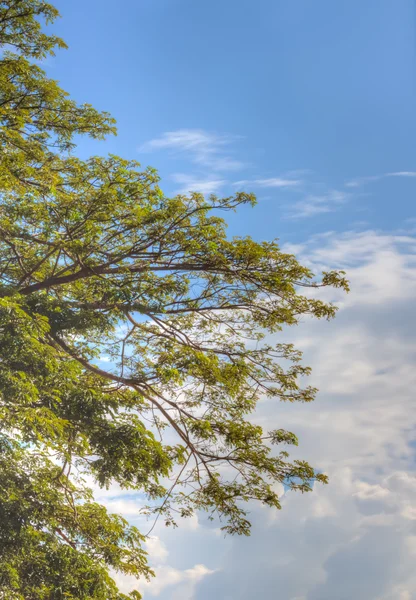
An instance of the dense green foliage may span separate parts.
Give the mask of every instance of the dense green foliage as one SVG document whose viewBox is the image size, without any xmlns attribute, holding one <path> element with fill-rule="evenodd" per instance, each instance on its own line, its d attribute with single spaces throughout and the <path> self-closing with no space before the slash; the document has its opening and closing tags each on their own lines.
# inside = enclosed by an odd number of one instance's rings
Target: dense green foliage
<svg viewBox="0 0 416 600">
<path fill-rule="evenodd" d="M 248 534 L 250 526 L 244 507 L 249 499 L 280 508 L 275 483 L 280 482 L 300 491 L 309 491 L 314 481 L 327 481 L 303 461 L 290 462 L 282 446 L 298 443 L 294 434 L 279 429 L 264 432 L 249 418 L 262 395 L 286 401 L 311 401 L 316 391 L 298 383 L 310 370 L 301 364 L 301 355 L 290 345 L 271 345 L 266 339 L 286 325 L 295 325 L 303 315 L 331 318 L 335 308 L 300 290 L 325 285 L 348 288 L 342 273 L 324 273 L 320 281 L 274 242 L 258 243 L 249 238 L 228 239 L 221 213 L 255 201 L 251 195 L 242 193 L 223 199 L 196 194 L 168 198 L 159 190 L 157 172 L 114 156 L 81 161 L 73 155 L 73 134 L 86 134 L 98 139 L 113 131 L 113 120 L 88 105 L 78 106 L 37 64 L 63 42 L 44 33 L 40 24 L 54 20 L 58 12 L 42 0 L 0 0 L 0 324 L 0 598 L 32 600 L 85 599 L 106 600 L 122 598 L 109 574 L 112 569 L 139 576 L 151 576 L 142 547 L 144 537 L 119 516 L 109 514 L 94 500 L 83 479 L 90 477 L 103 487 L 118 482 L 122 488 L 140 490 L 148 499 L 150 510 L 173 525 L 175 513 L 186 517 L 199 509 L 220 517 L 226 532 Z"/>
</svg>

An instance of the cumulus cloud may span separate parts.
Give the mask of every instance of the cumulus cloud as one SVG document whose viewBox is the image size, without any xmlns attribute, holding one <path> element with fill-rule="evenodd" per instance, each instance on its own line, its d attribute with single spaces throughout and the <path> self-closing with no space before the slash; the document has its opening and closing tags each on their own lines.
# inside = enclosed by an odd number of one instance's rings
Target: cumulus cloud
<svg viewBox="0 0 416 600">
<path fill-rule="evenodd" d="M 273 425 L 294 431 L 300 439 L 300 447 L 291 453 L 293 458 L 304 458 L 330 476 L 330 485 L 316 487 L 312 494 L 281 493 L 283 509 L 279 512 L 252 506 L 253 533 L 250 538 L 222 538 L 216 524 L 211 524 L 200 514 L 198 527 L 168 531 L 160 525 L 154 530 L 158 540 L 150 543 L 150 555 L 159 572 L 156 580 L 141 587 L 147 596 L 156 597 L 160 600 L 207 600 L 216 597 L 226 600 L 250 600 L 254 597 L 294 600 L 410 600 L 416 597 L 416 513 L 414 503 L 416 492 L 415 450 L 416 430 L 415 396 L 416 326 L 414 303 L 416 292 L 416 239 L 410 235 L 368 231 L 339 233 L 328 232 L 304 243 L 285 247 L 316 270 L 330 267 L 345 268 L 351 281 L 352 292 L 348 296 L 332 293 L 327 298 L 340 306 L 337 318 L 330 323 L 307 321 L 281 335 L 304 350 L 306 363 L 314 368 L 310 383 L 321 389 L 317 402 L 309 405 L 276 404 L 272 399 L 261 401 L 256 419 L 267 428 Z M 125 590 L 131 589 L 125 580 L 120 580 Z"/>
<path fill-rule="evenodd" d="M 202 564 L 195 564 L 191 569 L 180 570 L 167 565 L 162 565 L 155 567 L 156 578 L 150 582 L 142 581 L 138 586 L 135 578 L 126 576 L 115 575 L 115 579 L 120 589 L 124 593 L 128 593 L 134 589 L 138 588 L 146 596 L 151 596 L 156 597 L 166 590 L 172 600 L 192 600 L 194 596 L 196 585 L 209 575 L 215 573 Z"/>
<path fill-rule="evenodd" d="M 266 511 L 255 511 L 253 536 L 248 540 L 234 542 L 225 559 L 222 570 L 198 586 L 195 600 L 206 600 L 212 597 L 223 597 L 232 600 L 245 600 L 259 594 L 265 598 L 281 597 L 286 599 L 325 600 L 375 599 L 391 592 L 399 585 L 403 591 L 411 591 L 414 554 L 409 552 L 413 536 L 412 531 L 413 523 L 400 515 L 400 503 L 412 503 L 411 490 L 407 490 L 406 495 L 402 492 L 397 506 L 394 501 L 398 498 L 389 487 L 384 488 L 390 504 L 368 507 L 358 501 L 355 495 L 360 488 L 360 480 L 355 480 L 353 469 L 343 468 L 333 474 L 331 487 L 316 489 L 312 495 L 302 496 L 289 493 L 283 503 L 283 511 L 277 514 Z M 384 480 L 383 487 L 390 484 Z"/>
<path fill-rule="evenodd" d="M 352 284 L 352 293 L 341 306 L 337 319 L 329 324 L 305 323 L 293 333 L 293 341 L 303 348 L 307 362 L 314 368 L 313 383 L 320 387 L 321 393 L 316 405 L 276 407 L 272 401 L 263 401 L 259 411 L 259 422 L 267 425 L 272 420 L 298 434 L 302 445 L 294 456 L 307 458 L 316 466 L 330 474 L 330 486 L 316 488 L 311 495 L 301 496 L 288 492 L 283 499 L 283 510 L 279 513 L 256 509 L 252 513 L 254 524 L 253 537 L 248 540 L 233 540 L 222 562 L 222 569 L 198 586 L 194 600 L 205 600 L 214 596 L 237 600 L 247 600 L 260 593 L 261 597 L 312 600 L 366 600 L 370 598 L 385 600 L 416 598 L 416 579 L 413 567 L 416 555 L 416 513 L 414 509 L 416 482 L 414 442 L 416 426 L 414 406 L 416 343 L 416 322 L 412 319 L 416 277 L 415 240 L 410 237 L 389 235 L 370 231 L 363 234 L 328 234 L 296 248 L 316 269 L 324 265 L 346 267 Z"/>
</svg>

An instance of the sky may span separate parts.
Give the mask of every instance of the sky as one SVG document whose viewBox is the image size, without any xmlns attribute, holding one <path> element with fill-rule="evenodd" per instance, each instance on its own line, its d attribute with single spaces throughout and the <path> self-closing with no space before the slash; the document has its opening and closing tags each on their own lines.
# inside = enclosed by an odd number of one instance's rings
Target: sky
<svg viewBox="0 0 416 600">
<path fill-rule="evenodd" d="M 279 238 L 283 247 L 315 269 L 345 268 L 353 289 L 348 296 L 331 292 L 327 299 L 339 304 L 338 317 L 331 323 L 305 323 L 283 336 L 304 351 L 306 363 L 313 367 L 311 383 L 321 390 L 313 405 L 277 405 L 271 401 L 261 402 L 255 419 L 294 431 L 300 439 L 299 455 L 330 475 L 330 484 L 303 496 L 281 490 L 283 508 L 279 513 L 253 506 L 251 538 L 225 538 L 202 514 L 172 531 L 157 525 L 147 546 L 157 579 L 138 584 L 146 597 L 162 600 L 251 600 L 254 595 L 263 599 L 302 600 L 416 600 L 416 410 L 415 393 L 416 321 L 414 310 L 416 291 L 416 153 L 414 143 L 416 131 L 416 7 L 413 0 L 256 0 L 210 0 L 126 0 L 116 5 L 108 0 L 59 0 L 56 4 L 64 17 L 52 28 L 67 41 L 70 49 L 47 61 L 45 68 L 74 98 L 110 112 L 118 121 L 118 136 L 101 143 L 80 139 L 79 155 L 114 153 L 158 168 L 166 194 L 185 193 L 190 190 L 227 195 L 243 190 L 257 193 L 258 205 L 230 217 L 231 235 L 250 235 L 259 240 Z M 114 488 L 98 494 L 101 501 L 145 529 L 137 514 L 139 499 Z M 124 592 L 135 585 L 125 577 L 117 578 Z"/>
</svg>

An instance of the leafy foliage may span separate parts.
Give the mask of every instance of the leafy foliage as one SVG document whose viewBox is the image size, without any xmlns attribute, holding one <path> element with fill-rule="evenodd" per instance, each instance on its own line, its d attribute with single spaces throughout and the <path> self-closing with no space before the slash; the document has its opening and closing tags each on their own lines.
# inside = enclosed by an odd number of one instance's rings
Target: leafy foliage
<svg viewBox="0 0 416 600">
<path fill-rule="evenodd" d="M 113 131 L 114 122 L 88 105 L 79 106 L 35 63 L 65 43 L 43 32 L 40 23 L 54 20 L 58 11 L 41 0 L 0 0 L 0 6 L 0 250 L 0 597 L 36 600 L 75 599 L 120 600 L 126 597 L 119 593 L 108 569 L 145 577 L 151 576 L 142 545 L 145 537 L 121 518 L 95 503 L 84 479 L 92 478 L 102 487 L 117 482 L 122 488 L 138 490 L 148 497 L 149 510 L 175 526 L 175 515 L 189 516 L 199 509 L 220 517 L 227 533 L 249 534 L 246 504 L 251 499 L 280 509 L 276 482 L 304 492 L 327 478 L 302 461 L 289 462 L 288 453 L 280 446 L 298 444 L 295 434 L 279 429 L 266 433 L 249 418 L 262 395 L 284 401 L 312 401 L 317 390 L 300 384 L 310 370 L 301 364 L 301 355 L 291 344 L 270 344 L 271 335 L 309 315 L 318 318 L 333 318 L 336 309 L 301 289 L 323 286 L 348 287 L 342 273 L 324 273 L 320 282 L 291 255 L 282 252 L 276 241 L 259 243 L 249 238 L 228 238 L 222 214 L 255 201 L 253 195 L 242 193 L 224 199 L 196 194 L 167 198 L 159 188 L 157 172 L 115 156 L 81 161 L 72 154 L 74 134 L 86 134 L 98 139 Z"/>
</svg>

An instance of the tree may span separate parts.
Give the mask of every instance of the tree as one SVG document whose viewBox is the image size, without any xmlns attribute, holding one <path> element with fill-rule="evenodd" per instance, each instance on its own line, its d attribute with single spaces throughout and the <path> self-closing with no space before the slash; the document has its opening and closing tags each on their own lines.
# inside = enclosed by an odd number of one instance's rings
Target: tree
<svg viewBox="0 0 416 600">
<path fill-rule="evenodd" d="M 175 514 L 186 517 L 201 509 L 220 518 L 225 532 L 249 534 L 246 502 L 253 500 L 280 509 L 275 483 L 280 482 L 294 490 L 309 491 L 315 481 L 326 482 L 326 477 L 301 460 L 290 462 L 287 451 L 278 447 L 298 443 L 294 434 L 280 429 L 263 432 L 251 416 L 262 395 L 285 401 L 313 401 L 316 390 L 299 382 L 310 370 L 301 364 L 301 355 L 291 344 L 271 344 L 270 335 L 308 315 L 318 318 L 333 318 L 336 308 L 301 290 L 323 286 L 348 287 L 343 272 L 325 272 L 319 281 L 291 255 L 282 252 L 276 241 L 258 243 L 247 237 L 228 239 L 222 213 L 256 202 L 252 194 L 242 193 L 223 199 L 196 193 L 167 198 L 159 188 L 157 172 L 116 156 L 81 161 L 74 154 L 73 135 L 83 133 L 98 139 L 114 131 L 113 119 L 87 105 L 79 106 L 35 63 L 65 44 L 60 39 L 44 33 L 40 23 L 54 20 L 58 11 L 41 0 L 0 0 L 0 139 L 0 598 L 32 600 L 75 599 L 123 600 L 109 573 L 112 569 L 146 578 L 151 574 L 142 545 L 145 535 L 97 503 L 84 480 L 94 480 L 102 487 L 117 482 L 122 488 L 138 490 L 147 498 L 149 511 L 175 526 Z M 128 597 L 140 598 L 137 590 Z"/>
</svg>

